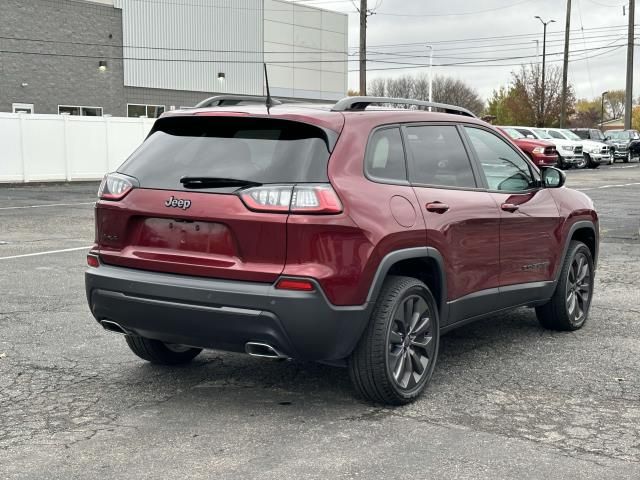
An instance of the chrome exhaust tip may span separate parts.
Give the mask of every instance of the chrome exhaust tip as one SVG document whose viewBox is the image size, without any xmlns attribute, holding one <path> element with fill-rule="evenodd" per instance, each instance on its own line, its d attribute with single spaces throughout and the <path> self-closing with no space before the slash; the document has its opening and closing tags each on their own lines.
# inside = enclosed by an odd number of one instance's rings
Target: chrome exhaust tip
<svg viewBox="0 0 640 480">
<path fill-rule="evenodd" d="M 245 345 L 245 350 L 247 354 L 253 357 L 276 359 L 288 359 L 291 358 L 282 353 L 272 346 L 264 343 L 254 342 L 247 342 Z"/>
<path fill-rule="evenodd" d="M 117 323 L 109 320 L 103 320 L 99 322 L 103 327 L 105 330 L 116 333 L 124 335 L 127 335 L 127 331 Z"/>
</svg>

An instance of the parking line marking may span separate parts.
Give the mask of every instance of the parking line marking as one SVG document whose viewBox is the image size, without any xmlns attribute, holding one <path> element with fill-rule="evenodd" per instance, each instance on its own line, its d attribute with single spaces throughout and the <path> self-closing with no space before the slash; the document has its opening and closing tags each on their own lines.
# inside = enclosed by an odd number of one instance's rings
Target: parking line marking
<svg viewBox="0 0 640 480">
<path fill-rule="evenodd" d="M 596 187 L 586 188 L 581 189 L 577 188 L 574 190 L 583 191 L 589 191 L 599 189 L 603 189 L 620 187 L 624 187 L 640 185 L 640 182 L 636 182 L 634 183 L 621 184 L 617 184 L 605 185 Z"/>
<path fill-rule="evenodd" d="M 0 260 L 4 260 L 20 258 L 36 256 L 51 254 L 69 252 L 74 251 L 85 250 L 89 250 L 93 247 L 89 246 L 84 246 L 82 247 L 77 247 L 65 249 L 49 251 L 24 254 L 17 255 L 4 257 L 0 257 Z"/>
<path fill-rule="evenodd" d="M 34 205 L 26 206 L 4 207 L 0 207 L 0 210 L 24 209 L 35 208 L 55 207 L 62 206 L 88 205 L 96 203 L 94 202 L 82 202 L 80 203 L 68 203 L 48 204 Z"/>
</svg>

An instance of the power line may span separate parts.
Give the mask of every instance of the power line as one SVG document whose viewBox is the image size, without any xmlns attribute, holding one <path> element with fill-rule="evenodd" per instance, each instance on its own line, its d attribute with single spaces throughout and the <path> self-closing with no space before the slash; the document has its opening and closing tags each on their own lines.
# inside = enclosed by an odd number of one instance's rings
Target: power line
<svg viewBox="0 0 640 480">
<path fill-rule="evenodd" d="M 522 60 L 529 58 L 535 57 L 535 55 L 529 56 L 512 57 L 498 58 L 491 60 L 460 62 L 442 63 L 433 66 L 438 67 L 449 67 L 453 66 L 460 67 L 498 67 L 521 66 L 524 62 L 503 64 L 491 64 L 487 62 L 493 61 Z M 399 70 L 421 68 L 429 67 L 427 64 L 404 64 L 404 66 L 392 67 L 383 67 L 368 69 L 370 71 Z M 591 49 L 586 49 L 591 51 L 596 50 L 601 50 L 605 49 L 609 51 L 600 54 L 592 55 L 591 58 L 595 58 L 602 55 L 615 51 L 627 45 L 623 44 L 621 45 L 613 45 L 602 47 L 598 47 Z M 583 58 L 569 59 L 569 62 L 584 60 Z M 564 52 L 556 52 L 548 55 L 562 55 Z M 583 52 L 586 50 L 574 51 L 569 53 L 573 54 Z M 561 58 L 557 60 L 550 60 L 550 62 L 558 62 L 563 60 Z"/>
<path fill-rule="evenodd" d="M 437 45 L 455 43 L 461 43 L 473 41 L 497 41 L 509 39 L 532 37 L 539 37 L 540 33 L 535 33 L 515 34 L 484 37 L 472 37 L 450 40 L 440 40 L 432 41 L 426 40 L 418 42 L 370 45 L 370 47 L 375 48 L 422 45 L 429 44 Z M 604 31 L 629 27 L 625 24 L 603 27 L 594 27 L 589 29 L 585 29 L 585 31 Z M 564 32 L 560 31 L 556 32 L 550 32 L 548 36 L 557 35 L 564 35 Z M 580 29 L 570 30 L 575 33 L 580 33 Z M 349 47 L 353 49 L 358 47 Z"/>
<path fill-rule="evenodd" d="M 168 47 L 156 47 L 137 45 L 124 45 L 100 43 L 80 42 L 61 40 L 38 39 L 34 38 L 0 36 L 0 39 L 47 43 L 53 43 L 84 46 L 96 46 L 112 48 L 126 48 L 151 50 L 170 51 L 204 52 L 221 53 L 229 53 L 282 54 L 322 54 L 333 53 L 346 55 L 349 52 L 335 50 L 317 49 L 313 52 L 287 51 L 240 50 L 197 49 L 190 48 Z M 271 43 L 285 45 L 290 45 L 285 43 L 269 41 Z"/>
<path fill-rule="evenodd" d="M 57 57 L 85 58 L 94 59 L 139 61 L 193 63 L 193 64 L 208 63 L 245 64 L 263 64 L 262 60 L 236 60 L 212 59 L 160 58 L 135 57 L 76 54 L 62 53 L 40 52 L 7 50 L 3 49 L 0 53 Z M 479 59 L 474 59 L 467 61 L 435 65 L 438 66 L 452 66 L 476 64 L 482 64 L 486 62 L 514 60 L 532 58 L 532 55 L 523 55 L 519 56 L 515 56 Z M 357 59 L 345 59 L 341 60 L 300 60 L 270 61 L 266 63 L 281 65 L 298 64 L 341 63 L 357 62 Z M 405 67 L 394 67 L 397 68 L 409 68 L 424 67 L 428 65 L 424 64 L 418 64 L 386 60 L 373 60 L 372 62 L 388 64 L 403 65 Z M 585 49 L 573 50 L 571 54 L 602 50 L 613 47 L 609 46 L 594 47 Z M 562 55 L 564 52 L 556 52 L 547 54 L 550 56 Z"/>
<path fill-rule="evenodd" d="M 378 12 L 379 15 L 399 17 L 436 17 L 459 16 L 474 15 L 506 9 L 510 8 L 529 2 L 529 0 L 522 0 L 513 4 L 482 10 L 480 10 L 465 12 L 456 13 L 434 14 L 404 14 L 385 12 Z"/>
<path fill-rule="evenodd" d="M 441 49 L 437 52 L 467 52 L 470 50 L 474 49 L 487 50 L 485 51 L 470 52 L 470 54 L 478 54 L 505 51 L 523 50 L 522 47 L 496 49 L 491 45 L 482 46 L 459 47 L 448 49 Z M 392 52 L 368 51 L 368 55 L 375 55 L 397 57 L 405 57 L 409 58 L 422 57 L 428 57 L 428 55 L 408 55 L 412 53 L 424 53 L 424 48 L 417 50 L 398 50 L 398 53 Z M 606 35 L 598 35 L 584 38 L 585 43 L 594 43 L 602 42 L 604 38 L 609 39 L 611 38 L 611 34 Z M 525 45 L 529 46 L 529 41 L 525 42 L 521 42 L 507 43 L 501 44 L 506 46 L 513 45 Z M 557 40 L 547 41 L 547 43 L 555 44 L 559 44 L 563 42 L 562 38 Z M 437 55 L 433 58 L 449 58 L 449 57 L 442 55 Z M 586 38 L 590 39 L 587 42 Z"/>
</svg>

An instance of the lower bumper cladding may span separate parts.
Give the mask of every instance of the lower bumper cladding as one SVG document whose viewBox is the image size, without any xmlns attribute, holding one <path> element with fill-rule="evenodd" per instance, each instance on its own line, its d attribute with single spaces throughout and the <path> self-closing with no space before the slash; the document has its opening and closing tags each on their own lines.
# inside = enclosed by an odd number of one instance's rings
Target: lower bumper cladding
<svg viewBox="0 0 640 480">
<path fill-rule="evenodd" d="M 222 350 L 244 352 L 248 342 L 270 345 L 285 356 L 307 360 L 332 361 L 346 358 L 356 346 L 370 313 L 368 305 L 349 307 L 338 307 L 331 304 L 315 281 L 311 280 L 315 287 L 313 291 L 292 291 L 276 289 L 272 284 L 202 278 L 143 271 L 101 264 L 98 268 L 89 268 L 85 274 L 86 294 L 92 313 L 98 322 L 113 322 L 132 334 L 165 342 Z"/>
</svg>

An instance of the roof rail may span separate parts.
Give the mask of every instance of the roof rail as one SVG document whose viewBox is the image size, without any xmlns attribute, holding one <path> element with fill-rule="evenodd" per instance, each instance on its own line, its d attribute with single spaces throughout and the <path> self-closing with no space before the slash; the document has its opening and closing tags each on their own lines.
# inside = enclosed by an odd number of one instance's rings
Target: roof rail
<svg viewBox="0 0 640 480">
<path fill-rule="evenodd" d="M 430 107 L 434 109 L 442 110 L 446 113 L 461 115 L 477 118 L 472 112 L 462 107 L 447 104 L 409 99 L 399 98 L 376 97 L 366 96 L 355 96 L 353 97 L 346 97 L 339 101 L 333 106 L 332 111 L 342 112 L 343 111 L 362 111 L 372 104 L 384 104 L 407 105 L 422 107 Z"/>
<path fill-rule="evenodd" d="M 266 105 L 267 97 L 263 96 L 241 95 L 218 95 L 206 99 L 196 104 L 194 108 L 218 107 L 225 106 L 234 106 L 244 102 L 249 103 L 263 104 Z M 283 102 L 272 98 L 272 105 L 278 105 Z"/>
</svg>

